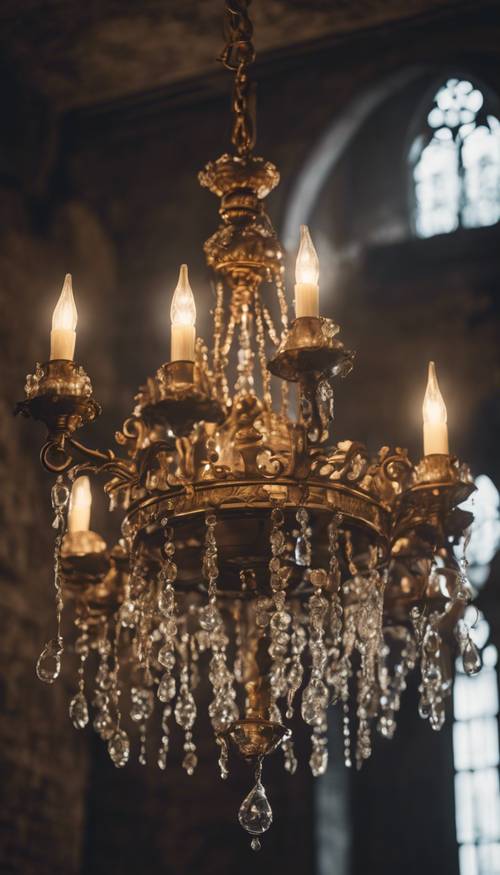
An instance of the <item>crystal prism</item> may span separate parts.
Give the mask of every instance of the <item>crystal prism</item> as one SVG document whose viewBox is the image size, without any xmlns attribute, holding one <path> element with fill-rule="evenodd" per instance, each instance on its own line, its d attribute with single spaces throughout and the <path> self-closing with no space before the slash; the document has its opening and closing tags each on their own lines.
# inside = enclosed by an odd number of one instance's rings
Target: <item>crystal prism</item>
<svg viewBox="0 0 500 875">
<path fill-rule="evenodd" d="M 259 835 L 267 831 L 272 823 L 273 817 L 272 810 L 269 803 L 263 786 L 259 780 L 243 801 L 238 812 L 238 819 L 240 824 L 246 831 L 252 835 Z"/>
<path fill-rule="evenodd" d="M 482 664 L 482 659 L 477 647 L 469 636 L 462 651 L 462 657 L 464 672 L 469 676 L 475 676 L 481 670 Z"/>
</svg>

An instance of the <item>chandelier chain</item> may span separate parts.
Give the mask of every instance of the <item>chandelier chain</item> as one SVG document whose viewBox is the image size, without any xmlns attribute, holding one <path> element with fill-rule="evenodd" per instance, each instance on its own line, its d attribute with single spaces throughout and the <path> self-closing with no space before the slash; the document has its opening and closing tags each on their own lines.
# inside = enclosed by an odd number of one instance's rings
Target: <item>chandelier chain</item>
<svg viewBox="0 0 500 875">
<path fill-rule="evenodd" d="M 239 156 L 244 157 L 251 153 L 255 142 L 255 91 L 247 73 L 247 68 L 255 60 L 255 49 L 252 41 L 253 27 L 248 12 L 251 0 L 227 0 L 225 7 L 224 26 L 225 46 L 219 57 L 224 66 L 235 74 L 232 101 L 232 107 L 234 119 L 231 140 Z"/>
</svg>

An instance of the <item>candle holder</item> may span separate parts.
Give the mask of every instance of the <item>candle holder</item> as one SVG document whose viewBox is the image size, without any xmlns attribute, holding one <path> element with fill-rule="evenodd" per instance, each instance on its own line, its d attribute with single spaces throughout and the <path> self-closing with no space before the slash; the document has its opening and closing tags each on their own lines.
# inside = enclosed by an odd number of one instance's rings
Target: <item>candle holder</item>
<svg viewBox="0 0 500 875">
<path fill-rule="evenodd" d="M 353 368 L 354 353 L 345 349 L 343 343 L 335 337 L 341 329 L 331 320 L 324 317 L 299 317 L 292 322 L 289 330 L 285 332 L 276 356 L 268 364 L 268 369 L 274 375 L 291 382 L 299 382 L 311 375 L 322 375 L 330 377 L 346 376 Z"/>
<path fill-rule="evenodd" d="M 473 520 L 473 515 L 458 507 L 476 490 L 468 467 L 459 463 L 458 459 L 447 454 L 428 454 L 416 465 L 412 483 L 403 491 L 395 530 L 399 538 L 403 532 L 418 531 L 420 537 L 434 547 L 442 545 L 450 538 L 458 540 Z"/>
<path fill-rule="evenodd" d="M 59 359 L 36 365 L 35 373 L 27 376 L 25 387 L 26 398 L 17 404 L 14 412 L 35 420 L 41 421 L 46 425 L 51 443 L 63 448 L 65 439 L 85 424 L 94 420 L 101 412 L 101 408 L 94 398 L 90 379 L 83 368 L 72 361 Z"/>
<path fill-rule="evenodd" d="M 186 436 L 191 432 L 194 424 L 201 421 L 220 423 L 225 419 L 225 410 L 215 397 L 208 375 L 201 370 L 197 363 L 190 361 L 174 361 L 163 365 L 158 369 L 155 378 L 149 379 L 145 387 L 141 388 L 136 398 L 137 404 L 135 414 L 141 417 L 150 428 L 160 425 L 170 428 L 176 436 Z"/>
<path fill-rule="evenodd" d="M 322 443 L 328 438 L 328 427 L 333 418 L 333 393 L 332 382 L 334 377 L 348 375 L 353 367 L 354 353 L 346 349 L 341 341 L 335 338 L 341 329 L 331 320 L 324 317 L 299 317 L 293 321 L 288 331 L 285 332 L 276 356 L 268 363 L 268 370 L 274 375 L 286 380 L 300 383 L 300 402 L 302 419 L 305 425 L 308 439 L 311 443 Z"/>
<path fill-rule="evenodd" d="M 107 574 L 111 567 L 111 559 L 107 551 L 107 544 L 97 532 L 87 531 L 66 532 L 61 547 L 61 560 L 65 582 L 70 588 L 75 587 L 80 590 L 89 584 L 101 581 Z"/>
<path fill-rule="evenodd" d="M 90 624 L 102 621 L 103 617 L 111 616 L 117 609 L 123 600 L 123 579 L 128 570 L 128 558 L 123 548 L 119 544 L 109 552 L 105 541 L 97 533 L 90 531 L 67 533 L 63 540 L 61 552 L 61 562 L 64 590 L 66 594 L 77 602 L 79 610 L 84 612 L 86 619 Z"/>
</svg>

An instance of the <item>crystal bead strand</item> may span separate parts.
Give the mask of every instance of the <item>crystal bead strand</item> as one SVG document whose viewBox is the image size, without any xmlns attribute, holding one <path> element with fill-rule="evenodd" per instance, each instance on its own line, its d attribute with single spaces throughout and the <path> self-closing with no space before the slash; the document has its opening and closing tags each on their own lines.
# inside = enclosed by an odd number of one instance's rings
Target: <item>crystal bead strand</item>
<svg viewBox="0 0 500 875">
<path fill-rule="evenodd" d="M 270 677 L 272 703 L 276 703 L 279 698 L 286 695 L 287 691 L 286 660 L 290 639 L 289 630 L 292 615 L 286 610 L 286 589 L 290 571 L 287 567 L 281 565 L 281 557 L 284 551 L 286 541 L 283 529 L 284 523 L 284 513 L 279 507 L 274 507 L 271 513 L 271 529 L 270 536 L 271 558 L 269 562 L 270 580 L 270 585 L 272 593 L 273 609 L 270 620 L 270 633 L 269 654 L 271 658 Z"/>
<path fill-rule="evenodd" d="M 220 774 L 222 780 L 226 780 L 229 774 L 228 761 L 229 760 L 228 753 L 228 748 L 226 740 L 221 736 L 217 736 L 216 741 L 220 749 L 218 759 L 218 763 Z"/>
<path fill-rule="evenodd" d="M 108 639 L 108 623 L 104 621 L 101 627 L 97 644 L 97 648 L 99 656 L 99 664 L 95 679 L 96 687 L 92 703 L 95 709 L 93 727 L 98 734 L 104 741 L 108 741 L 114 730 L 113 721 L 110 712 L 110 697 L 109 692 L 112 681 L 109 665 L 109 656 L 111 652 L 111 645 Z"/>
<path fill-rule="evenodd" d="M 271 375 L 267 365 L 266 342 L 264 323 L 262 308 L 262 303 L 259 290 L 257 289 L 254 296 L 255 317 L 256 325 L 256 335 L 258 355 L 262 385 L 262 398 L 264 405 L 267 410 L 271 410 L 272 406 L 271 381 Z"/>
<path fill-rule="evenodd" d="M 199 609 L 199 623 L 202 631 L 208 633 L 208 648 L 211 652 L 209 671 L 209 679 L 213 692 L 213 698 L 209 706 L 209 715 L 215 732 L 220 733 L 238 718 L 238 709 L 235 701 L 234 676 L 228 667 L 226 654 L 228 639 L 225 633 L 224 622 L 217 605 L 218 554 L 215 532 L 217 518 L 213 512 L 208 512 L 205 518 L 206 530 L 203 563 L 203 573 L 208 585 L 208 604 Z"/>
<path fill-rule="evenodd" d="M 340 662 L 341 656 L 342 634 L 343 611 L 340 594 L 340 566 L 338 557 L 339 543 L 339 526 L 342 521 L 341 513 L 336 513 L 328 526 L 329 562 L 329 580 L 328 584 L 330 592 L 329 620 L 327 632 L 328 658 L 327 668 L 325 676 L 327 684 L 334 688 L 334 702 L 340 695 Z"/>
<path fill-rule="evenodd" d="M 196 704 L 190 688 L 189 647 L 189 634 L 185 631 L 181 638 L 181 657 L 180 686 L 174 712 L 175 720 L 185 733 L 183 767 L 189 776 L 193 774 L 197 764 L 196 747 L 193 741 L 192 730 L 196 717 Z"/>
<path fill-rule="evenodd" d="M 412 632 L 408 629 L 402 628 L 399 633 L 402 637 L 403 644 L 400 659 L 395 665 L 392 678 L 390 680 L 385 664 L 385 659 L 390 653 L 389 648 L 384 648 L 383 655 L 384 665 L 379 668 L 379 682 L 381 689 L 380 704 L 380 712 L 377 729 L 385 738 L 392 738 L 396 728 L 395 714 L 399 711 L 401 700 L 401 694 L 406 690 L 408 673 L 415 668 L 417 653 L 416 641 Z M 391 629 L 393 636 L 398 632 L 398 626 Z"/>
<path fill-rule="evenodd" d="M 328 691 L 325 682 L 325 671 L 327 659 L 327 652 L 324 640 L 324 627 L 325 619 L 328 609 L 328 602 L 322 592 L 328 581 L 327 572 L 323 569 L 312 569 L 309 573 L 309 581 L 315 589 L 308 602 L 309 638 L 309 650 L 312 662 L 311 678 L 308 685 L 304 690 L 302 702 L 302 715 L 305 721 L 313 727 L 312 740 L 312 752 L 309 762 L 313 776 L 319 776 L 326 771 L 328 760 L 327 740 L 326 736 L 327 722 Z"/>
<path fill-rule="evenodd" d="M 162 549 L 164 560 L 158 576 L 159 586 L 158 608 L 162 618 L 159 628 L 163 641 L 158 651 L 157 660 L 164 670 L 157 689 L 157 697 L 164 705 L 162 716 L 162 737 L 157 759 L 159 768 L 165 769 L 166 765 L 170 734 L 169 725 L 169 719 L 172 713 L 172 704 L 176 691 L 176 683 L 173 674 L 176 662 L 175 653 L 175 643 L 177 632 L 177 623 L 175 615 L 175 594 L 173 584 L 177 575 L 177 567 L 174 561 L 175 551 L 175 545 L 173 537 L 173 529 L 168 524 L 168 518 L 164 518 L 160 521 L 164 531 L 164 543 Z"/>
<path fill-rule="evenodd" d="M 385 579 L 373 567 L 366 576 L 360 575 L 354 579 L 358 586 L 359 602 L 357 629 L 357 648 L 361 658 L 360 668 L 358 672 L 357 707 L 358 726 L 356 750 L 356 765 L 359 770 L 363 761 L 371 756 L 371 722 L 378 703 L 373 700 L 373 691 L 376 687 L 376 670 L 379 653 L 385 646 L 382 631 L 382 613 Z M 376 560 L 376 551 L 372 551 L 372 565 Z"/>
<path fill-rule="evenodd" d="M 460 650 L 464 672 L 469 676 L 474 676 L 479 673 L 482 667 L 482 660 L 481 655 L 470 635 L 470 630 L 467 624 L 464 620 L 459 620 L 455 628 L 455 636 Z M 469 563 L 467 557 L 467 548 L 470 541 L 471 532 L 470 528 L 463 540 L 463 547 L 462 554 L 459 561 L 460 571 L 453 596 L 452 602 L 459 600 L 467 603 L 471 600 L 472 594 L 471 586 L 467 576 L 467 571 Z"/>
<path fill-rule="evenodd" d="M 291 648 L 290 666 L 288 671 L 287 680 L 288 691 L 287 692 L 287 710 L 286 715 L 287 719 L 292 719 L 294 711 L 293 701 L 296 694 L 302 684 L 304 673 L 301 657 L 307 643 L 307 639 L 306 632 L 296 616 L 294 616 L 291 636 L 290 640 Z"/>
<path fill-rule="evenodd" d="M 53 683 L 60 675 L 64 645 L 61 626 L 64 603 L 62 587 L 63 583 L 61 563 L 61 548 L 66 528 L 66 511 L 70 495 L 69 490 L 64 484 L 60 475 L 51 490 L 51 501 L 54 514 L 53 526 L 57 531 L 54 547 L 54 577 L 56 620 L 56 637 L 48 641 L 42 651 L 36 664 L 36 673 L 38 678 L 45 683 Z"/>
<path fill-rule="evenodd" d="M 83 729 L 89 723 L 89 712 L 87 700 L 85 694 L 85 664 L 89 654 L 89 642 L 88 627 L 85 621 L 80 619 L 78 623 L 80 629 L 80 633 L 75 642 L 75 652 L 79 656 L 78 679 L 78 691 L 69 704 L 69 715 L 75 729 Z"/>
<path fill-rule="evenodd" d="M 281 322 L 284 336 L 288 329 L 288 307 L 284 282 L 281 274 L 275 275 L 275 286 L 279 303 Z M 288 418 L 289 410 L 289 384 L 287 380 L 280 380 L 281 404 L 281 414 L 284 418 Z"/>
<path fill-rule="evenodd" d="M 145 669 L 144 685 L 140 686 L 133 686 L 131 689 L 131 703 L 130 717 L 134 722 L 139 724 L 140 741 L 139 764 L 146 765 L 147 761 L 146 740 L 147 722 L 153 713 L 154 707 L 154 699 L 153 694 L 150 688 L 152 680 L 149 669 Z"/>
<path fill-rule="evenodd" d="M 437 612 L 433 612 L 427 619 L 417 606 L 411 610 L 411 617 L 420 647 L 421 684 L 419 686 L 420 697 L 418 709 L 419 714 L 422 719 L 428 719 L 432 728 L 437 731 L 442 727 L 445 717 L 442 693 L 441 656 L 441 638 L 438 627 L 442 616 Z"/>
<path fill-rule="evenodd" d="M 119 768 L 125 766 L 128 761 L 130 752 L 130 742 L 127 734 L 121 727 L 121 712 L 119 702 L 121 691 L 119 685 L 119 648 L 121 629 L 121 624 L 116 622 L 113 649 L 113 664 L 111 694 L 111 699 L 115 712 L 116 719 L 115 730 L 107 742 L 108 750 L 111 759 L 115 766 Z"/>
<path fill-rule="evenodd" d="M 312 584 L 313 592 L 309 598 L 307 607 L 308 615 L 309 647 L 312 663 L 312 667 L 310 679 L 302 694 L 301 709 L 302 717 L 307 724 L 313 727 L 312 742 L 312 752 L 309 763 L 314 775 L 320 775 L 326 768 L 327 762 L 326 739 L 326 710 L 328 703 L 328 693 L 324 680 L 324 673 L 326 662 L 326 652 L 323 626 L 328 604 L 323 595 L 323 588 L 327 582 L 327 572 L 323 569 L 309 570 L 312 556 L 312 550 L 310 538 L 309 514 L 305 508 L 300 507 L 295 515 L 300 527 L 296 543 L 295 555 L 296 563 L 307 568 L 304 580 Z"/>
</svg>

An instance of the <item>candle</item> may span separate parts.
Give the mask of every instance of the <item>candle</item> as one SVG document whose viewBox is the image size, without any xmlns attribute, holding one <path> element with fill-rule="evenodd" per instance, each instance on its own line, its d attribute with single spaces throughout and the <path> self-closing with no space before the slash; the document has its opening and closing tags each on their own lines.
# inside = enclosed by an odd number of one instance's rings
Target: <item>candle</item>
<svg viewBox="0 0 500 875">
<path fill-rule="evenodd" d="M 69 532 L 83 532 L 89 531 L 92 498 L 89 479 L 87 476 L 80 476 L 74 481 L 71 493 L 68 516 L 68 528 Z"/>
<path fill-rule="evenodd" d="M 449 453 L 447 419 L 446 406 L 439 388 L 436 373 L 435 364 L 431 360 L 429 364 L 427 385 L 423 403 L 423 431 L 424 455 Z"/>
<path fill-rule="evenodd" d="M 178 282 L 172 299 L 171 310 L 171 361 L 194 361 L 195 355 L 195 332 L 196 310 L 194 296 L 189 281 L 187 264 L 181 264 Z"/>
<path fill-rule="evenodd" d="M 52 328 L 50 336 L 50 360 L 60 359 L 73 360 L 76 338 L 77 312 L 73 295 L 71 274 L 67 273 L 65 279 L 60 296 L 53 313 L 52 322 Z"/>
<path fill-rule="evenodd" d="M 296 317 L 319 317 L 319 260 L 311 238 L 308 226 L 300 225 L 300 244 L 296 262 L 295 276 L 296 280 L 295 289 L 295 309 Z"/>
</svg>

